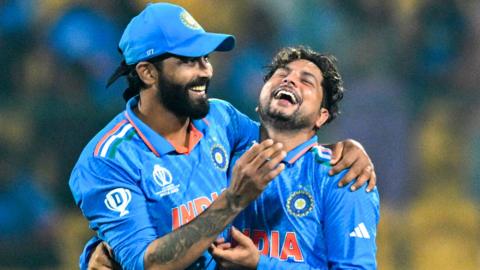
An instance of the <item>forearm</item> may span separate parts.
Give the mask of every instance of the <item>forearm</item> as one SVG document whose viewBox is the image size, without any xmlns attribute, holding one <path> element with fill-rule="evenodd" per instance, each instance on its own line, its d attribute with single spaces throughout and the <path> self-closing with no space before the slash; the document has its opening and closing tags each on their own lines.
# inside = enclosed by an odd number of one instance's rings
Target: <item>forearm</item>
<svg viewBox="0 0 480 270">
<path fill-rule="evenodd" d="M 237 161 L 233 171 L 229 187 L 199 216 L 177 230 L 150 243 L 145 253 L 144 264 L 144 269 L 184 269 L 195 261 L 202 253 L 208 249 L 215 239 L 238 214 L 265 189 L 266 185 L 283 170 L 285 165 L 280 163 L 286 155 L 281 144 L 276 144 L 271 140 L 267 140 L 253 146 Z"/>
<path fill-rule="evenodd" d="M 207 250 L 209 246 L 242 209 L 239 205 L 239 200 L 227 190 L 226 190 L 213 202 L 211 206 L 195 219 L 178 229 L 152 242 L 148 247 L 144 257 L 145 265 L 145 269 L 183 269 L 189 266 Z"/>
</svg>

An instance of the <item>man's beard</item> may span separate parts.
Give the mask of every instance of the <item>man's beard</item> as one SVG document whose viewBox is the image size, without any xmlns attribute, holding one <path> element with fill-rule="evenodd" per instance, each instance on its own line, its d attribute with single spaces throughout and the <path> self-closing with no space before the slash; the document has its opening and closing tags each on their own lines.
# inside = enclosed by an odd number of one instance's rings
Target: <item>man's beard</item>
<svg viewBox="0 0 480 270">
<path fill-rule="evenodd" d="M 304 115 L 303 116 L 299 110 L 299 106 L 292 114 L 288 115 L 281 112 L 272 110 L 271 107 L 272 99 L 270 99 L 267 105 L 260 103 L 258 108 L 258 112 L 260 119 L 262 125 L 270 126 L 278 130 L 282 130 L 287 132 L 292 131 L 296 131 L 305 129 L 313 126 L 312 122 L 308 116 Z"/>
<path fill-rule="evenodd" d="M 158 95 L 163 105 L 171 112 L 180 117 L 188 117 L 192 119 L 200 119 L 205 117 L 209 111 L 209 103 L 207 97 L 194 99 L 190 98 L 188 89 L 195 86 L 206 85 L 205 94 L 207 93 L 209 78 L 199 78 L 184 85 L 178 84 L 166 78 L 162 74 L 158 83 L 158 86 L 160 90 Z"/>
</svg>

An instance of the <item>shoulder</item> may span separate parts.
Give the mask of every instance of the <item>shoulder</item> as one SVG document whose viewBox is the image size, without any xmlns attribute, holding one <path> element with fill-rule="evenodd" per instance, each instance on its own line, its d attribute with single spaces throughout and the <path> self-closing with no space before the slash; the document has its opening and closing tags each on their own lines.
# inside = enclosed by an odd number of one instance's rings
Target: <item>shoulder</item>
<svg viewBox="0 0 480 270">
<path fill-rule="evenodd" d="M 140 140 L 133 126 L 119 114 L 99 132 L 94 136 L 83 150 L 77 162 L 74 167 L 70 177 L 70 185 L 79 184 L 78 182 L 99 181 L 103 181 L 102 178 L 126 178 L 137 171 L 136 167 L 141 163 L 138 151 L 139 146 L 138 141 Z"/>
<path fill-rule="evenodd" d="M 380 203 L 378 191 L 376 187 L 370 192 L 366 192 L 367 182 L 356 191 L 351 191 L 350 188 L 355 182 L 357 180 L 355 179 L 346 186 L 342 187 L 338 187 L 338 182 L 348 173 L 349 169 L 346 169 L 334 175 L 326 175 L 324 179 L 325 179 L 325 183 L 323 192 L 325 196 L 325 203 L 330 206 L 335 208 L 348 206 L 349 207 L 355 207 L 355 205 L 363 207 L 369 206 L 378 211 Z"/>
<path fill-rule="evenodd" d="M 80 158 L 73 169 L 69 179 L 69 186 L 76 203 L 79 204 L 87 197 L 96 196 L 96 194 L 102 194 L 109 190 L 113 190 L 119 187 L 126 188 L 133 190 L 131 187 L 136 187 L 141 179 L 142 170 L 141 169 L 142 164 L 133 160 L 125 160 L 119 159 L 117 154 L 115 158 L 110 157 L 94 156 L 93 155 Z"/>
<path fill-rule="evenodd" d="M 118 115 L 94 136 L 84 148 L 80 156 L 79 161 L 87 161 L 91 157 L 95 157 L 98 159 L 109 159 L 113 160 L 117 159 L 121 160 L 121 153 L 127 153 L 132 152 L 136 147 L 131 147 L 139 144 L 140 140 L 135 129 L 126 118 L 123 113 Z"/>
<path fill-rule="evenodd" d="M 246 115 L 236 109 L 233 105 L 226 101 L 218 99 L 209 99 L 210 105 L 210 111 L 207 117 L 207 122 L 214 122 L 221 126 L 228 127 L 228 131 L 244 132 L 247 134 L 252 131 L 257 136 L 259 124 L 251 119 Z"/>
<path fill-rule="evenodd" d="M 352 181 L 348 186 L 340 188 L 338 186 L 338 182 L 348 173 L 349 169 L 345 169 L 338 173 L 333 175 L 328 174 L 331 167 L 330 163 L 331 157 L 331 150 L 325 147 L 319 145 L 311 148 L 309 155 L 310 163 L 313 170 L 315 186 L 317 187 L 319 192 L 324 196 L 343 198 L 347 197 L 355 199 L 366 197 L 374 201 L 378 201 L 378 192 L 376 188 L 371 192 L 369 193 L 365 191 L 367 184 L 364 184 L 357 192 L 351 192 L 350 187 L 356 180 Z"/>
<path fill-rule="evenodd" d="M 210 109 L 209 113 L 207 117 L 220 118 L 230 118 L 235 115 L 240 113 L 232 104 L 226 101 L 219 99 L 211 98 L 210 100 L 209 98 Z"/>
</svg>

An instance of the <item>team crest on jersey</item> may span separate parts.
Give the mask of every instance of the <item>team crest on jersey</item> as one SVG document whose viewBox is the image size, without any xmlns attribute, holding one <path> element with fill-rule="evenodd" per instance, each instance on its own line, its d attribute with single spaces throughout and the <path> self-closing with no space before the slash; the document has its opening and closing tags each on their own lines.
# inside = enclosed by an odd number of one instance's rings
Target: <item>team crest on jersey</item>
<svg viewBox="0 0 480 270">
<path fill-rule="evenodd" d="M 307 215 L 312 211 L 314 203 L 312 195 L 307 191 L 301 190 L 295 192 L 291 194 L 287 200 L 287 209 L 290 214 L 297 217 L 302 217 Z"/>
<path fill-rule="evenodd" d="M 226 151 L 222 145 L 216 144 L 212 147 L 211 151 L 211 155 L 213 162 L 216 167 L 222 171 L 226 171 L 226 170 L 228 166 L 228 159 Z"/>
<path fill-rule="evenodd" d="M 175 193 L 179 191 L 179 184 L 171 183 L 173 182 L 173 178 L 171 172 L 167 169 L 157 164 L 153 166 L 153 169 L 152 176 L 155 183 L 159 186 L 160 186 L 160 191 L 155 192 L 155 194 L 159 195 L 161 197 Z"/>
<path fill-rule="evenodd" d="M 195 30 L 201 29 L 201 27 L 200 25 L 188 12 L 184 11 L 180 14 L 180 18 L 183 24 L 188 27 Z"/>
</svg>

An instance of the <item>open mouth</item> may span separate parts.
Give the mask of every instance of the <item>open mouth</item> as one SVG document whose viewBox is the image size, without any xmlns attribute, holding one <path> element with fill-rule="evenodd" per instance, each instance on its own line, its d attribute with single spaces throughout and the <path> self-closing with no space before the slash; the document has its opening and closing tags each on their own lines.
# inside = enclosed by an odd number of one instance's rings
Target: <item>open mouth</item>
<svg viewBox="0 0 480 270">
<path fill-rule="evenodd" d="M 194 86 L 189 88 L 189 90 L 194 92 L 201 93 L 206 91 L 206 85 L 201 85 L 197 86 Z"/>
<path fill-rule="evenodd" d="M 273 98 L 279 100 L 283 100 L 287 101 L 291 104 L 293 105 L 298 104 L 300 100 L 296 93 L 292 91 L 285 88 L 280 88 L 274 92 Z"/>
</svg>

